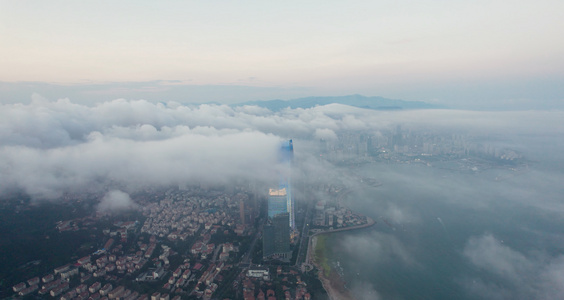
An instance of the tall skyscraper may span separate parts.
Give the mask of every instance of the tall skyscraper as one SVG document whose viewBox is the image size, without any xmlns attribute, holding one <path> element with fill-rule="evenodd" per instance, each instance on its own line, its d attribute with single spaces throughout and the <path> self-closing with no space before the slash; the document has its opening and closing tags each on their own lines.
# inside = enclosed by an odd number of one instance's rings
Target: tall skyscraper
<svg viewBox="0 0 564 300">
<path fill-rule="evenodd" d="M 290 252 L 290 237 L 289 216 L 288 212 L 274 216 L 272 220 L 272 223 L 274 227 L 274 241 L 275 249 L 276 253 L 283 255 L 287 255 L 288 252 Z"/>
<path fill-rule="evenodd" d="M 286 189 L 286 204 L 287 210 L 286 210 L 289 214 L 289 225 L 291 229 L 295 229 L 295 206 L 294 199 L 292 195 L 291 173 L 292 169 L 293 151 L 293 140 L 289 140 L 283 143 L 281 147 L 279 156 L 280 158 L 280 163 L 282 164 L 282 168 L 280 172 L 280 180 L 279 189 Z"/>
<path fill-rule="evenodd" d="M 274 239 L 274 227 L 272 224 L 268 224 L 263 227 L 263 259 L 267 259 L 271 257 L 275 252 Z"/>
<path fill-rule="evenodd" d="M 263 258 L 274 258 L 289 262 L 292 253 L 290 249 L 290 230 L 295 229 L 294 208 L 294 201 L 292 196 L 291 175 L 291 164 L 293 156 L 293 145 L 292 140 L 283 143 L 279 152 L 279 161 L 282 166 L 280 170 L 280 179 L 278 188 L 273 188 L 269 189 L 268 200 L 268 223 L 264 226 L 263 237 Z"/>
<path fill-rule="evenodd" d="M 263 258 L 271 258 L 275 257 L 285 261 L 291 259 L 290 240 L 289 213 L 280 213 L 271 218 L 269 224 L 265 225 L 263 235 Z"/>
</svg>

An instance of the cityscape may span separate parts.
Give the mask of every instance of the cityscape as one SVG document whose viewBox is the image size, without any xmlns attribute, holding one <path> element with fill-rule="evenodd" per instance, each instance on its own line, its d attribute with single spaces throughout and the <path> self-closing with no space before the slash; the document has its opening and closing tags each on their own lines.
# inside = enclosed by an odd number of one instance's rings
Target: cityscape
<svg viewBox="0 0 564 300">
<path fill-rule="evenodd" d="M 370 219 L 354 213 L 339 204 L 340 188 L 325 186 L 318 187 L 332 202 L 326 206 L 323 199 L 313 208 L 312 201 L 296 201 L 292 195 L 291 171 L 293 156 L 293 144 L 291 139 L 283 143 L 279 151 L 279 185 L 266 191 L 250 184 L 237 186 L 226 190 L 201 187 L 182 186 L 164 191 L 145 191 L 136 199 L 138 206 L 135 211 L 116 215 L 100 212 L 77 218 L 58 221 L 52 226 L 61 237 L 68 233 L 90 235 L 89 249 L 83 245 L 71 256 L 84 255 L 44 273 L 17 272 L 28 276 L 11 288 L 12 295 L 27 298 L 53 297 L 59 299 L 226 299 L 316 299 L 326 294 L 315 275 L 316 263 L 311 252 L 311 239 L 320 233 L 364 227 L 375 223 Z M 64 206 L 73 207 L 86 200 L 84 195 L 65 195 Z M 22 270 L 44 269 L 50 262 L 31 261 Z M 8 276 L 2 280 L 16 280 L 17 276 Z M 3 297 L 10 296 L 5 290 Z M 17 213 L 25 213 L 29 208 Z"/>
<path fill-rule="evenodd" d="M 278 186 L 262 187 L 252 182 L 221 188 L 184 185 L 164 190 L 149 189 L 136 195 L 136 209 L 127 213 L 115 214 L 99 211 L 76 218 L 57 221 L 53 226 L 59 236 L 71 233 L 90 236 L 88 241 L 71 254 L 76 258 L 42 273 L 19 272 L 2 280 L 20 281 L 11 287 L 12 295 L 26 298 L 49 297 L 65 299 L 315 299 L 326 297 L 327 289 L 338 289 L 331 294 L 348 295 L 348 291 L 338 267 L 328 265 L 321 250 L 317 248 L 319 236 L 327 233 L 366 227 L 376 224 L 375 220 L 352 211 L 342 204 L 352 191 L 344 185 L 322 184 L 310 187 L 308 192 L 298 197 L 293 192 L 292 168 L 295 163 L 293 140 L 282 142 L 278 152 Z M 449 163 L 456 165 L 456 172 L 477 172 L 494 167 L 503 167 L 523 171 L 527 169 L 527 161 L 514 150 L 478 143 L 470 136 L 458 135 L 442 136 L 397 128 L 374 135 L 364 133 L 344 133 L 335 141 L 318 140 L 317 147 L 318 155 L 334 163 L 350 165 L 382 161 L 404 164 L 416 163 L 432 168 L 436 166 L 443 168 Z M 97 195 L 81 194 L 67 194 L 63 203 L 76 212 L 76 206 Z M 350 174 L 351 179 L 376 188 L 382 184 L 373 178 Z M 49 263 L 31 260 L 22 270 L 44 270 Z M 391 226 L 387 219 L 382 219 L 384 225 Z"/>
<path fill-rule="evenodd" d="M 0 300 L 434 300 L 551 300 L 564 298 L 564 41 L 564 0 L 517 1 L 299 1 L 252 1 L 84 1 L 0 1 Z"/>
</svg>

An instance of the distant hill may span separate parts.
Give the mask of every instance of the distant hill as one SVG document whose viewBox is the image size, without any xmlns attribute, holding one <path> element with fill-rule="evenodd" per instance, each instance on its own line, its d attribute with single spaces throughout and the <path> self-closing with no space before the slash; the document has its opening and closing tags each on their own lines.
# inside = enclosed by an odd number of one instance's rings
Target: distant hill
<svg viewBox="0 0 564 300">
<path fill-rule="evenodd" d="M 380 110 L 391 110 L 414 109 L 424 109 L 443 108 L 441 107 L 424 102 L 416 101 L 409 101 L 390 99 L 379 97 L 368 97 L 360 95 L 350 95 L 346 96 L 326 97 L 310 97 L 288 100 L 276 100 L 252 101 L 235 104 L 232 106 L 252 105 L 267 108 L 272 111 L 278 111 L 287 107 L 294 108 L 308 108 L 330 104 L 334 103 L 347 105 L 362 108 Z"/>
</svg>

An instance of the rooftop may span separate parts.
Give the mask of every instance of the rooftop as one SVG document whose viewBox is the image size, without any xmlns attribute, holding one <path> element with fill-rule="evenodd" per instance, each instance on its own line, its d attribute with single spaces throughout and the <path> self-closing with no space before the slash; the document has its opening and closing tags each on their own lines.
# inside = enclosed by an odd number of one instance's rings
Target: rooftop
<svg viewBox="0 0 564 300">
<path fill-rule="evenodd" d="M 286 196 L 286 188 L 278 189 L 271 189 L 273 188 L 269 189 L 269 196 Z"/>
</svg>

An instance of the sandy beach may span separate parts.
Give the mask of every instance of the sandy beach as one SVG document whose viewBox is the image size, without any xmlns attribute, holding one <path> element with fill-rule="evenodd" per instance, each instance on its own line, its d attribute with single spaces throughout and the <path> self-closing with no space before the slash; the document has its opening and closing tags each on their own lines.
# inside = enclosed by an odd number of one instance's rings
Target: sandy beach
<svg viewBox="0 0 564 300">
<path fill-rule="evenodd" d="M 323 287 L 331 300 L 353 300 L 354 298 L 348 289 L 344 286 L 344 282 L 342 280 L 339 276 L 335 271 L 331 271 L 331 275 L 327 279 L 324 275 L 322 269 L 318 273 L 318 277 L 321 282 Z"/>
<path fill-rule="evenodd" d="M 353 300 L 354 298 L 351 292 L 347 289 L 343 280 L 336 271 L 331 268 L 327 277 L 324 272 L 327 267 L 324 268 L 321 262 L 319 261 L 320 257 L 315 256 L 312 260 L 313 265 L 318 269 L 318 277 L 321 282 L 323 287 L 331 300 Z M 314 251 L 318 245 L 317 244 L 317 239 L 319 235 L 332 233 L 341 231 L 365 228 L 374 225 L 376 222 L 368 217 L 368 223 L 363 225 L 326 232 L 322 232 L 315 235 L 311 237 L 310 245 L 310 249 Z M 309 252 L 308 255 L 309 258 Z"/>
</svg>

